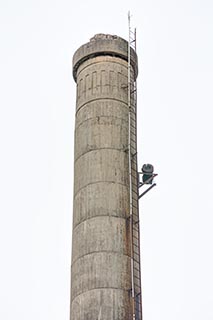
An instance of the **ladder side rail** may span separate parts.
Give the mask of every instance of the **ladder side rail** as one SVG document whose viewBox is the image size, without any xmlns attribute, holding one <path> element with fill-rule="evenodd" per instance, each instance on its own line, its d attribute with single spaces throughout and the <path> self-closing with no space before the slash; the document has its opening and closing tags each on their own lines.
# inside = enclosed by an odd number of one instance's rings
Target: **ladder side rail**
<svg viewBox="0 0 213 320">
<path fill-rule="evenodd" d="M 136 270 L 138 275 L 137 280 L 137 286 L 139 286 L 139 292 L 136 292 L 136 287 L 135 290 L 135 304 L 136 320 L 142 320 L 142 304 L 141 283 L 141 274 L 140 243 L 140 236 L 139 215 L 139 203 L 138 199 L 139 191 L 137 187 L 137 203 L 136 207 L 137 213 L 136 212 L 137 217 L 137 221 L 134 223 L 137 223 L 137 235 L 138 235 L 136 239 L 137 241 L 137 250 L 138 260 L 140 261 L 134 262 L 134 269 L 133 271 L 135 274 Z M 136 154 L 134 166 L 136 170 L 136 175 L 138 171 L 137 150 L 137 82 L 133 74 L 133 100 L 132 98 L 133 104 L 133 111 L 135 116 L 133 121 L 134 121 L 134 127 L 135 125 L 134 134 L 135 140 L 134 145 L 135 143 Z M 133 48 L 136 52 L 136 28 L 134 31 L 134 40 L 131 42 L 134 44 Z M 136 183 L 138 187 L 138 174 L 136 179 Z M 138 267 L 138 270 L 136 266 L 135 266 L 137 263 Z M 133 235 L 134 237 L 134 233 L 133 231 Z"/>
<path fill-rule="evenodd" d="M 132 175 L 131 154 L 131 132 L 130 134 L 131 126 L 131 55 L 130 57 L 131 52 L 131 48 L 130 44 L 131 40 L 131 36 L 130 15 L 130 11 L 128 14 L 129 40 L 128 43 L 128 153 L 129 175 L 129 198 L 130 220 L 130 226 L 131 252 L 131 286 L 132 308 L 132 319 L 135 320 L 135 304 L 134 300 L 135 296 L 134 281 L 134 262 L 132 237 L 133 237 L 133 217 L 132 212 L 133 214 L 132 199 Z"/>
</svg>

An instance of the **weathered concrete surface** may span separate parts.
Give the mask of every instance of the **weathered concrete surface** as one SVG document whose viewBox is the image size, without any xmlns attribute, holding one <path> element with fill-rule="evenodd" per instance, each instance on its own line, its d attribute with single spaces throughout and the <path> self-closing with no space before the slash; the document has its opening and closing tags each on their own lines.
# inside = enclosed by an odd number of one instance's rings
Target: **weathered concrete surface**
<svg viewBox="0 0 213 320">
<path fill-rule="evenodd" d="M 89 42 L 81 46 L 75 53 L 73 57 L 73 76 L 76 81 L 76 73 L 79 67 L 84 61 L 89 59 L 93 57 L 104 55 L 112 56 L 116 56 L 124 60 L 128 61 L 128 44 L 125 40 L 120 37 L 113 35 L 98 34 L 91 38 Z M 135 77 L 137 77 L 138 72 L 137 55 L 131 47 L 131 63 L 134 69 L 135 73 Z"/>
<path fill-rule="evenodd" d="M 130 292 L 131 284 L 129 234 L 129 198 L 128 155 L 127 151 L 128 141 L 128 117 L 127 94 L 127 41 L 115 36 L 97 35 L 87 44 L 79 48 L 73 57 L 73 74 L 77 84 L 76 122 L 75 133 L 74 196 L 71 283 L 71 320 L 128 320 L 131 312 Z M 133 71 L 137 77 L 137 57 L 134 53 L 132 61 Z"/>
</svg>

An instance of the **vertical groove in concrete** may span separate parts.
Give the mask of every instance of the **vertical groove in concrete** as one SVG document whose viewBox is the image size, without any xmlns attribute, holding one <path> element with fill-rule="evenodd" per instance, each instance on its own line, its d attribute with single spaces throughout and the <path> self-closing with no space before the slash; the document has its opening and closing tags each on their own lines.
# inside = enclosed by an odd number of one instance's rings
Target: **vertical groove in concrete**
<svg viewBox="0 0 213 320">
<path fill-rule="evenodd" d="M 117 36 L 103 35 L 96 35 L 91 41 L 78 49 L 73 57 L 73 75 L 77 84 L 75 140 L 74 191 L 73 228 L 72 253 L 71 284 L 71 320 L 129 320 L 131 309 L 130 292 L 131 284 L 129 236 L 129 191 L 128 168 L 128 156 L 127 152 L 128 142 L 127 73 L 127 42 Z M 133 51 L 132 58 L 132 69 L 137 77 L 137 56 Z"/>
</svg>

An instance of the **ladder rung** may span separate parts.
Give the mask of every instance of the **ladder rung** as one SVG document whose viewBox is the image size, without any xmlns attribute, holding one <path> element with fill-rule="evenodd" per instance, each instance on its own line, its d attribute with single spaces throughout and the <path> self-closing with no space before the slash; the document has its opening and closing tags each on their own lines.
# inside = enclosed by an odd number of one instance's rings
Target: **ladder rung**
<svg viewBox="0 0 213 320">
<path fill-rule="evenodd" d="M 135 237 L 138 238 L 138 236 Z M 139 241 L 139 240 L 138 239 L 138 241 Z"/>
<path fill-rule="evenodd" d="M 134 255 L 139 256 L 139 253 L 135 252 L 134 251 Z"/>
<path fill-rule="evenodd" d="M 138 243 L 135 243 L 133 242 L 134 249 L 135 247 L 138 251 L 139 247 Z"/>
<path fill-rule="evenodd" d="M 135 225 L 133 225 L 133 231 L 139 233 L 139 230 L 138 225 L 136 228 Z"/>
<path fill-rule="evenodd" d="M 139 211 L 138 213 L 139 209 L 138 211 L 138 201 L 137 203 L 138 199 L 137 197 L 137 201 L 135 198 L 134 201 L 133 205 L 134 211 L 135 212 L 136 212 L 138 216 Z"/>
<path fill-rule="evenodd" d="M 134 218 L 136 219 L 133 220 L 134 225 L 138 220 L 138 216 Z"/>
<path fill-rule="evenodd" d="M 137 219 L 134 219 L 133 223 L 136 224 L 138 224 L 139 220 L 137 216 Z"/>
<path fill-rule="evenodd" d="M 135 263 L 136 265 L 136 261 L 134 264 L 134 268 L 137 272 L 141 273 L 140 269 L 139 270 L 138 268 L 140 268 L 140 264 L 138 261 L 137 264 L 138 269 L 137 267 L 136 269 L 136 267 Z"/>
<path fill-rule="evenodd" d="M 139 184 L 135 183 L 132 182 L 133 187 L 134 187 L 138 189 L 138 185 Z"/>
<path fill-rule="evenodd" d="M 136 239 L 137 239 L 138 242 L 138 237 L 136 237 L 133 235 L 132 237 Z"/>
<path fill-rule="evenodd" d="M 133 194 L 136 195 L 139 193 L 136 191 L 134 191 Z M 138 190 L 138 189 L 137 188 L 137 190 Z"/>
<path fill-rule="evenodd" d="M 132 196 L 135 196 L 135 198 L 133 197 L 132 198 L 136 200 L 138 200 L 138 188 L 136 187 L 135 186 L 136 190 L 137 191 L 133 191 L 132 189 L 133 193 Z"/>
<path fill-rule="evenodd" d="M 133 189 L 132 191 L 132 199 L 138 202 L 138 190 L 134 191 Z"/>
<path fill-rule="evenodd" d="M 133 203 L 132 208 L 133 206 L 133 211 L 134 215 L 138 217 L 139 213 L 138 206 L 135 206 Z"/>
<path fill-rule="evenodd" d="M 138 236 L 135 237 L 138 238 L 139 238 L 139 234 Z"/>
<path fill-rule="evenodd" d="M 135 269 L 134 271 L 136 272 L 133 274 L 138 275 L 138 278 L 140 276 L 140 272 L 139 271 Z"/>
<path fill-rule="evenodd" d="M 137 174 L 135 175 L 131 175 L 135 178 L 139 177 L 138 176 Z M 138 173 L 136 172 L 138 171 L 134 170 L 136 173 Z"/>
<path fill-rule="evenodd" d="M 138 241 L 136 244 L 134 241 L 132 242 L 135 248 L 138 249 L 139 247 Z"/>
<path fill-rule="evenodd" d="M 132 187 L 135 188 L 136 191 L 133 192 L 138 193 L 138 185 L 136 184 L 133 185 L 132 183 Z"/>
<path fill-rule="evenodd" d="M 135 251 L 133 255 L 135 260 L 136 258 L 139 259 L 140 257 L 140 255 L 136 252 Z M 138 262 L 139 262 L 139 261 L 138 260 Z"/>
<path fill-rule="evenodd" d="M 131 128 L 130 131 L 131 132 L 133 132 L 131 133 L 136 135 L 136 132 L 135 127 L 133 131 L 131 131 Z"/>
<path fill-rule="evenodd" d="M 134 232 L 140 233 L 139 232 L 139 226 L 133 225 L 133 228 Z"/>
<path fill-rule="evenodd" d="M 138 184 L 132 182 L 132 185 L 137 188 L 138 188 Z"/>
<path fill-rule="evenodd" d="M 138 238 L 139 238 L 139 232 L 138 235 L 134 235 Z"/>
<path fill-rule="evenodd" d="M 132 187 L 132 192 L 137 195 L 136 196 L 137 198 L 133 200 L 138 200 L 138 192 L 136 191 L 138 191 L 137 187 Z M 135 191 L 135 189 L 136 189 L 136 190 Z"/>
<path fill-rule="evenodd" d="M 137 190 L 132 193 L 137 196 L 138 194 L 138 189 L 139 188 L 135 187 L 136 189 Z"/>
<path fill-rule="evenodd" d="M 135 292 L 140 292 L 141 290 L 140 279 L 136 279 L 137 282 L 134 282 L 134 286 L 136 287 L 137 285 L 137 288 L 135 288 Z M 139 283 L 139 284 L 136 283 L 140 282 Z"/>
<path fill-rule="evenodd" d="M 130 140 L 132 144 L 136 144 L 137 142 L 136 136 L 134 135 L 135 136 L 131 135 Z"/>
<path fill-rule="evenodd" d="M 135 190 L 137 191 L 132 190 L 132 199 L 135 199 L 133 200 L 138 201 L 138 189 Z"/>
<path fill-rule="evenodd" d="M 136 219 L 137 218 L 137 221 L 139 217 L 138 216 L 137 212 L 133 214 L 133 217 Z M 135 220 L 135 221 L 136 221 L 136 220 Z"/>
<path fill-rule="evenodd" d="M 132 241 L 134 241 L 132 242 L 139 245 L 139 239 L 136 237 L 134 237 Z"/>
<path fill-rule="evenodd" d="M 133 208 L 135 209 L 135 211 L 133 214 L 135 218 L 136 216 L 138 220 L 138 217 L 139 219 L 138 212 L 137 208 Z M 133 209 L 133 211 L 134 211 L 134 210 Z"/>
<path fill-rule="evenodd" d="M 133 192 L 138 193 L 138 184 L 134 184 L 136 183 L 132 184 L 132 187 L 135 188 L 136 191 Z"/>
<path fill-rule="evenodd" d="M 130 155 L 132 156 L 131 162 L 132 160 L 132 167 L 133 165 L 137 166 L 137 160 L 135 156 L 137 154 Z M 133 168 L 136 172 L 137 170 Z"/>
<path fill-rule="evenodd" d="M 134 240 L 135 239 L 139 244 L 139 238 L 138 237 L 133 235 L 133 239 L 134 237 L 133 242 Z"/>
<path fill-rule="evenodd" d="M 140 273 L 140 270 L 139 270 L 135 268 L 133 269 L 136 270 Z"/>
<path fill-rule="evenodd" d="M 134 218 L 136 219 L 132 222 L 134 222 L 138 220 L 138 215 L 133 215 L 133 219 Z"/>
<path fill-rule="evenodd" d="M 139 240 L 138 236 L 135 236 L 134 239 L 136 239 L 136 240 L 139 244 Z"/>
</svg>

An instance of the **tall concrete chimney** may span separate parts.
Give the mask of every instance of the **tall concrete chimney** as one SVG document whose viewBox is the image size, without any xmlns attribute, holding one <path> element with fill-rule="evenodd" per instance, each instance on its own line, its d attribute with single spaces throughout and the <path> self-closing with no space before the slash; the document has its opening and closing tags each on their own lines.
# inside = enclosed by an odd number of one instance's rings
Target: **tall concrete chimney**
<svg viewBox="0 0 213 320">
<path fill-rule="evenodd" d="M 73 77 L 77 84 L 77 94 L 75 128 L 74 184 L 73 234 L 72 243 L 71 288 L 71 320 L 129 320 L 142 318 L 141 302 L 139 240 L 137 182 L 136 127 L 136 116 L 133 111 L 133 118 L 129 119 L 128 92 L 128 66 L 129 66 L 134 83 L 138 73 L 137 56 L 132 48 L 128 64 L 128 42 L 117 36 L 98 34 L 76 51 L 73 58 Z M 128 147 L 129 131 L 131 129 L 131 152 L 135 162 L 131 164 L 132 186 L 130 187 Z M 135 209 L 135 220 L 131 222 L 130 211 L 131 204 Z M 130 195 L 133 191 L 132 202 Z"/>
</svg>

